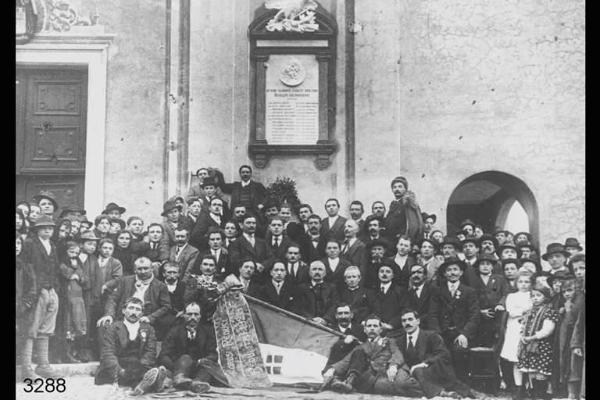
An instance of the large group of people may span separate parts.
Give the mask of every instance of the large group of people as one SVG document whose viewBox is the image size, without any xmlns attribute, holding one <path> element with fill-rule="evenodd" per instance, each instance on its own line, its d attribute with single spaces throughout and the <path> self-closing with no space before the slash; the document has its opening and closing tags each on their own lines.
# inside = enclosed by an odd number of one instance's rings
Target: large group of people
<svg viewBox="0 0 600 400">
<path fill-rule="evenodd" d="M 202 392 L 226 382 L 218 366 L 212 318 L 225 276 L 236 275 L 242 292 L 342 333 L 345 337 L 333 346 L 323 374 L 323 389 L 345 392 L 382 393 L 432 397 L 439 395 L 471 396 L 472 361 L 479 349 L 488 349 L 494 371 L 492 390 L 509 389 L 515 398 L 585 397 L 585 256 L 576 237 L 547 245 L 544 253 L 529 232 L 514 233 L 501 229 L 489 233 L 469 219 L 462 222 L 458 232 L 445 233 L 435 228 L 436 216 L 422 212 L 404 177 L 394 177 L 390 186 L 394 198 L 387 208 L 383 201 L 374 202 L 368 217 L 360 200 L 351 202 L 347 218 L 342 216 L 338 199 L 326 199 L 323 212 L 306 203 L 295 207 L 271 197 L 264 185 L 252 179 L 252 167 L 245 165 L 239 168 L 240 181 L 227 184 L 215 169 L 198 169 L 199 185 L 191 187 L 186 196 L 176 196 L 163 203 L 162 221 L 149 223 L 112 201 L 92 222 L 81 207 L 59 205 L 52 193 L 43 192 L 29 201 L 20 201 L 16 208 L 16 303 L 18 355 L 23 377 L 58 377 L 49 363 L 100 361 L 95 383 L 116 383 L 133 386 L 138 394 L 171 386 Z"/>
</svg>

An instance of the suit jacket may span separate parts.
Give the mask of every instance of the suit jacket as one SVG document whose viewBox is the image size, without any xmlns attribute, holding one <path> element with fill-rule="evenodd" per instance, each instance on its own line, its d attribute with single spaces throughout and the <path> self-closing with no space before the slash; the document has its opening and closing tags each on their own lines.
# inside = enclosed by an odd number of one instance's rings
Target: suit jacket
<svg viewBox="0 0 600 400">
<path fill-rule="evenodd" d="M 335 371 L 335 376 L 345 376 L 350 366 L 350 360 L 354 351 L 361 349 L 366 353 L 370 366 L 377 376 L 387 379 L 386 372 L 390 364 L 397 364 L 399 369 L 405 366 L 404 358 L 395 340 L 391 338 L 383 338 L 382 346 L 375 342 L 370 342 L 366 341 L 358 346 L 341 360 L 331 366 Z"/>
<path fill-rule="evenodd" d="M 325 264 L 326 272 L 325 281 L 335 284 L 338 289 L 344 286 L 344 271 L 352 264 L 348 261 L 340 257 L 338 264 L 335 271 L 332 271 L 330 264 L 330 261 L 328 257 L 325 257 L 320 260 Z"/>
<path fill-rule="evenodd" d="M 377 307 L 377 314 L 382 318 L 383 322 L 386 322 L 393 326 L 394 330 L 401 329 L 401 310 L 399 306 L 404 302 L 407 290 L 398 286 L 392 282 L 385 295 L 380 291 L 380 283 L 375 290 L 375 295 Z"/>
<path fill-rule="evenodd" d="M 175 243 L 174 228 L 172 224 L 168 221 L 164 221 L 161 225 L 163 229 L 163 234 L 160 240 L 160 260 L 163 261 L 169 259 L 169 253 L 170 249 Z M 180 216 L 178 220 L 178 228 L 187 228 L 189 233 L 192 227 L 188 225 L 188 220 L 184 216 Z"/>
<path fill-rule="evenodd" d="M 470 342 L 475 338 L 479 321 L 479 305 L 477 295 L 474 289 L 461 283 L 459 285 L 453 298 L 445 281 L 440 287 L 440 293 L 438 297 L 438 317 L 440 329 L 445 339 L 449 341 L 453 340 L 460 334 L 465 335 Z"/>
<path fill-rule="evenodd" d="M 177 245 L 172 246 L 170 250 L 169 257 L 169 261 L 175 263 L 179 265 L 179 270 L 180 278 L 184 276 L 187 269 L 194 265 L 195 261 L 199 254 L 199 250 L 190 244 L 188 242 L 177 257 Z"/>
<path fill-rule="evenodd" d="M 23 246 L 21 258 L 25 264 L 30 264 L 35 275 L 38 293 L 43 289 L 49 289 L 54 288 L 58 293 L 59 285 L 58 277 L 59 271 L 59 263 L 56 246 L 50 241 L 51 251 L 49 255 L 39 238 L 36 236 L 30 239 L 26 239 Z"/>
<path fill-rule="evenodd" d="M 366 256 L 366 248 L 364 243 L 358 239 L 356 239 L 353 244 L 344 251 L 340 252 L 340 257 L 345 259 L 350 262 L 351 265 L 358 266 L 360 267 L 365 262 Z M 344 246 L 342 243 L 342 248 Z"/>
<path fill-rule="evenodd" d="M 263 203 L 266 197 L 267 191 L 263 184 L 250 179 L 249 187 L 250 189 L 250 204 L 242 204 L 250 207 L 254 211 L 258 210 L 258 205 Z M 226 193 L 231 193 L 231 205 L 232 209 L 237 205 L 241 205 L 241 193 L 242 187 L 241 182 L 234 182 L 231 184 L 225 184 L 223 187 L 223 191 Z"/>
<path fill-rule="evenodd" d="M 218 361 L 216 338 L 212 325 L 200 322 L 196 328 L 196 334 L 193 340 L 188 338 L 187 330 L 184 323 L 177 324 L 171 328 L 162 343 L 161 351 L 158 359 L 158 363 L 165 366 L 169 370 L 175 372 L 175 362 L 183 355 L 189 355 L 195 361 L 201 358 L 206 358 L 216 362 Z"/>
<path fill-rule="evenodd" d="M 285 235 L 281 235 L 279 238 L 279 244 L 276 249 L 273 245 L 273 240 L 272 235 L 269 231 L 265 236 L 265 240 L 267 251 L 267 258 L 271 259 L 275 259 L 284 260 L 286 254 L 287 246 L 293 242 Z"/>
<path fill-rule="evenodd" d="M 510 291 L 508 284 L 503 276 L 492 274 L 489 279 L 487 285 L 484 283 L 479 274 L 472 287 L 477 293 L 480 310 L 492 308 L 493 309 L 500 303 L 502 298 L 506 296 Z"/>
<path fill-rule="evenodd" d="M 185 305 L 184 298 L 185 291 L 186 287 L 186 283 L 180 278 L 177 282 L 174 292 L 169 292 L 171 307 L 170 312 L 174 315 L 183 310 Z"/>
<path fill-rule="evenodd" d="M 89 255 L 85 263 L 83 263 L 83 267 L 84 273 L 89 277 L 89 287 L 90 291 L 89 298 L 92 304 L 100 303 L 109 296 L 119 285 L 119 281 L 123 275 L 123 270 L 121 262 L 113 257 L 110 257 L 103 268 L 100 267 L 97 256 Z M 104 293 L 102 291 L 102 286 L 105 284 L 108 290 Z"/>
<path fill-rule="evenodd" d="M 271 280 L 260 287 L 256 294 L 257 298 L 275 306 L 293 312 L 293 306 L 297 296 L 298 296 L 298 290 L 295 285 L 285 280 L 278 294 Z"/>
<path fill-rule="evenodd" d="M 398 265 L 395 260 L 396 255 L 394 255 L 385 261 L 390 264 L 394 272 L 394 280 L 399 286 L 404 288 L 408 288 L 409 284 L 410 272 L 410 268 L 414 265 L 418 263 L 415 257 L 411 255 L 408 255 L 405 262 L 402 266 Z"/>
<path fill-rule="evenodd" d="M 231 261 L 237 269 L 240 265 L 241 260 L 246 257 L 252 257 L 256 262 L 263 263 L 268 257 L 268 253 L 266 243 L 264 240 L 255 236 L 255 243 L 254 247 L 246 238 L 243 234 L 230 245 L 229 250 Z"/>
<path fill-rule="evenodd" d="M 144 307 L 143 314 L 149 318 L 152 323 L 166 314 L 171 307 L 170 296 L 166 284 L 154 278 L 153 278 L 145 292 L 144 297 Z M 116 289 L 108 298 L 105 307 L 105 315 L 111 316 L 115 319 L 123 320 L 122 309 L 125 301 L 135 293 L 136 275 L 123 277 L 120 281 Z"/>
<path fill-rule="evenodd" d="M 296 276 L 289 272 L 291 266 L 286 261 L 285 266 L 288 272 L 286 276 L 286 281 L 290 282 L 293 285 L 298 285 L 302 283 L 308 283 L 310 280 L 309 269 L 308 265 L 301 261 L 297 262 L 299 264 L 297 269 Z"/>
<path fill-rule="evenodd" d="M 231 262 L 230 255 L 229 251 L 225 248 L 221 248 L 221 250 L 217 260 L 216 267 L 216 275 L 222 280 L 228 275 L 237 273 L 237 272 Z M 199 268 L 201 261 L 197 259 L 195 266 L 197 263 L 196 274 L 201 273 Z M 212 254 L 212 250 L 209 249 L 205 252 L 208 254 Z"/>
<path fill-rule="evenodd" d="M 307 250 L 306 262 L 310 264 L 312 262 L 326 257 L 325 251 L 327 239 L 325 236 L 320 235 L 316 247 L 314 246 L 310 236 L 305 234 L 308 243 Z"/>
<path fill-rule="evenodd" d="M 307 318 L 320 317 L 331 323 L 334 319 L 335 307 L 338 302 L 338 294 L 334 285 L 326 282 L 321 283 L 321 289 L 320 300 L 315 288 L 312 287 L 311 283 L 303 283 L 298 286 L 298 296 L 296 297 L 296 301 L 293 307 L 294 312 Z M 318 308 L 318 301 L 321 300 L 322 306 L 320 310 Z"/>
<path fill-rule="evenodd" d="M 358 325 L 369 315 L 376 312 L 378 310 L 378 306 L 376 296 L 373 290 L 362 287 L 351 291 L 345 284 L 342 288 L 338 287 L 338 290 L 340 302 L 349 304 L 354 315 L 352 322 L 353 326 Z M 361 330 L 362 326 L 360 326 Z"/>
<path fill-rule="evenodd" d="M 189 243 L 202 252 L 208 249 L 208 240 L 207 233 L 210 227 L 220 228 L 224 228 L 227 220 L 223 217 L 221 217 L 221 224 L 217 223 L 213 218 L 211 218 L 209 212 L 204 212 L 200 214 L 195 225 L 192 230 Z"/>
<path fill-rule="evenodd" d="M 329 226 L 329 217 L 322 219 L 321 235 L 328 237 L 332 237 L 341 242 L 345 239 L 344 230 L 344 226 L 347 219 L 339 215 L 333 226 Z"/>
<path fill-rule="evenodd" d="M 360 343 L 355 341 L 348 344 L 344 342 L 344 338 L 340 338 L 331 348 L 328 360 L 325 367 L 322 372 L 323 373 L 328 370 L 331 365 L 341 360 Z M 358 323 L 353 322 L 349 328 L 342 330 L 336 322 L 335 322 L 330 325 L 331 329 L 342 333 L 345 335 L 352 335 L 360 341 L 364 343 L 367 339 L 363 326 Z"/>
<path fill-rule="evenodd" d="M 380 240 L 386 244 L 386 249 L 384 257 L 394 257 L 396 252 L 396 248 L 390 239 L 380 234 L 379 240 Z M 367 233 L 361 233 L 358 237 L 365 245 L 368 250 L 373 240 L 371 240 L 370 236 L 367 231 Z"/>
<path fill-rule="evenodd" d="M 170 248 L 168 247 L 166 242 L 157 242 L 157 246 L 154 250 L 152 247 L 152 244 L 144 241 L 141 241 L 134 246 L 133 252 L 139 257 L 145 257 L 149 258 L 153 262 L 158 262 L 168 260 L 168 257 Z M 163 259 L 160 257 L 165 254 L 166 251 L 166 257 Z"/>
<path fill-rule="evenodd" d="M 426 280 L 421 290 L 420 297 L 417 297 L 416 292 L 412 286 L 408 288 L 404 301 L 400 309 L 411 309 L 415 310 L 419 313 L 421 323 L 420 328 L 439 332 L 438 309 L 437 311 L 438 304 L 439 288 Z"/>
<path fill-rule="evenodd" d="M 123 354 L 129 340 L 129 333 L 123 321 L 114 321 L 104 332 L 101 348 L 100 364 L 95 376 L 105 375 L 107 371 L 113 370 L 117 367 L 122 367 L 119 363 L 119 359 Z M 138 332 L 138 336 L 140 340 L 138 353 L 141 364 L 145 366 L 149 369 L 155 366 L 156 356 L 156 340 L 154 328 L 147 323 L 141 322 Z"/>
</svg>

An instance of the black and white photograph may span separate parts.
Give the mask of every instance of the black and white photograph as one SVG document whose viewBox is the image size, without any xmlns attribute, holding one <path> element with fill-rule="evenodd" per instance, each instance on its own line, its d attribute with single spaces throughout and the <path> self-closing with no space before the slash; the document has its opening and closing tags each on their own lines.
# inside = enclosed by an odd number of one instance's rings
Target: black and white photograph
<svg viewBox="0 0 600 400">
<path fill-rule="evenodd" d="M 15 395 L 17 399 L 113 400 L 136 399 L 319 400 L 451 399 L 526 400 L 585 399 L 586 108 L 586 3 L 578 0 L 15 0 L 15 200 L 16 216 L 15 301 Z"/>
</svg>

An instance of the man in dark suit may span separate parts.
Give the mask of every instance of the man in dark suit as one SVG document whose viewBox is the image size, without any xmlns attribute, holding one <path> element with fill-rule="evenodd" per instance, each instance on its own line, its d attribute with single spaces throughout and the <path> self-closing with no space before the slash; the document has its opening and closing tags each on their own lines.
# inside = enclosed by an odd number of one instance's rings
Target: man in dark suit
<svg viewBox="0 0 600 400">
<path fill-rule="evenodd" d="M 333 321 L 333 317 L 335 306 L 338 301 L 338 294 L 334 285 L 323 281 L 326 273 L 324 264 L 319 261 L 314 261 L 310 266 L 309 272 L 310 278 L 310 283 L 303 283 L 298 286 L 298 294 L 294 308 L 296 313 L 310 319 L 315 322 L 324 325 Z"/>
<path fill-rule="evenodd" d="M 242 259 L 251 258 L 257 263 L 257 272 L 262 273 L 265 268 L 263 264 L 268 257 L 266 242 L 262 239 L 255 236 L 256 228 L 256 218 L 249 214 L 244 216 L 242 223 L 243 234 L 231 244 L 229 250 L 231 262 L 237 267 L 239 267 Z"/>
<path fill-rule="evenodd" d="M 359 232 L 358 238 L 368 247 L 370 243 L 375 240 L 379 240 L 384 242 L 386 247 L 386 257 L 392 257 L 394 254 L 394 248 L 391 241 L 383 235 L 384 229 L 384 221 L 383 217 L 369 216 L 365 221 L 364 226 Z"/>
<path fill-rule="evenodd" d="M 461 281 L 467 285 L 473 287 L 478 277 L 477 267 L 476 265 L 479 258 L 479 252 L 480 248 L 479 239 L 473 236 L 468 236 L 462 242 L 462 250 L 464 254 L 465 258 L 464 262 L 466 266 L 463 276 Z"/>
<path fill-rule="evenodd" d="M 363 326 L 359 323 L 353 322 L 354 316 L 350 305 L 341 301 L 335 308 L 335 322 L 330 325 L 330 328 L 339 332 L 345 335 L 345 337 L 338 340 L 332 347 L 325 367 L 322 372 L 323 373 L 327 370 L 329 366 L 341 360 L 354 348 L 361 342 L 366 341 L 366 335 Z"/>
<path fill-rule="evenodd" d="M 386 249 L 386 243 L 379 239 L 371 242 L 367 251 L 366 261 L 360 266 L 363 276 L 365 276 L 365 287 L 374 288 L 378 285 L 378 275 L 379 267 L 384 264 L 391 266 L 394 272 L 394 279 L 395 281 L 398 272 L 391 263 L 391 260 L 384 260 L 384 256 Z"/>
<path fill-rule="evenodd" d="M 396 245 L 396 252 L 395 256 L 386 261 L 390 263 L 395 273 L 395 282 L 400 286 L 405 288 L 408 287 L 410 274 L 410 267 L 417 263 L 415 257 L 410 254 L 412 247 L 412 240 L 408 235 L 403 235 L 398 238 Z"/>
<path fill-rule="evenodd" d="M 188 303 L 193 301 L 199 303 L 203 311 L 203 318 L 210 320 L 216 308 L 216 300 L 219 295 L 217 288 L 217 284 L 221 282 L 220 276 L 216 274 L 216 260 L 211 254 L 205 254 L 198 257 L 194 266 L 187 271 L 186 275 L 183 279 L 186 287 L 184 294 L 184 303 Z"/>
<path fill-rule="evenodd" d="M 325 280 L 334 284 L 335 284 L 338 289 L 343 286 L 345 269 L 351 265 L 349 261 L 340 257 L 340 252 L 341 248 L 340 243 L 335 239 L 331 238 L 327 240 L 325 250 L 326 256 L 321 259 L 326 268 L 326 276 Z"/>
<path fill-rule="evenodd" d="M 286 279 L 287 271 L 284 263 L 280 261 L 276 261 L 270 269 L 271 280 L 266 283 L 259 288 L 256 294 L 259 299 L 280 308 L 291 311 L 297 294 L 296 286 Z"/>
<path fill-rule="evenodd" d="M 151 223 L 148 227 L 148 242 L 142 240 L 132 245 L 132 252 L 138 257 L 146 257 L 151 260 L 153 271 L 158 271 L 161 264 L 161 262 L 168 260 L 170 249 L 167 242 L 161 240 L 164 233 L 164 229 L 162 225 L 158 223 Z"/>
<path fill-rule="evenodd" d="M 173 373 L 173 387 L 178 390 L 190 390 L 196 393 L 203 393 L 210 390 L 210 382 L 215 381 L 215 375 L 222 380 L 223 373 L 218 366 L 217 346 L 213 327 L 201 321 L 201 309 L 199 304 L 193 302 L 186 305 L 183 316 L 184 323 L 173 326 L 163 342 L 160 354 L 157 362 Z"/>
<path fill-rule="evenodd" d="M 169 293 L 166 285 L 154 277 L 151 268 L 151 263 L 149 259 L 145 257 L 141 257 L 136 260 L 134 269 L 135 275 L 122 277 L 117 287 L 109 296 L 106 302 L 104 316 L 98 320 L 97 325 L 99 327 L 109 325 L 115 320 L 121 320 L 123 317 L 122 311 L 124 307 L 125 301 L 131 297 L 137 297 L 144 302 L 144 313 L 139 322 L 144 322 L 154 325 L 158 319 L 163 318 L 171 307 Z M 157 339 L 161 340 L 162 336 Z"/>
<path fill-rule="evenodd" d="M 232 264 L 230 258 L 228 250 L 222 246 L 225 240 L 225 236 L 224 231 L 215 227 L 210 227 L 207 234 L 209 249 L 206 253 L 210 253 L 215 258 L 216 264 L 216 274 L 219 279 L 222 280 L 227 276 L 231 274 L 235 274 L 237 270 Z"/>
<path fill-rule="evenodd" d="M 163 204 L 163 211 L 161 215 L 165 217 L 165 221 L 161 224 L 163 228 L 163 234 L 160 239 L 161 247 L 161 254 L 160 259 L 164 261 L 169 258 L 169 252 L 172 246 L 176 245 L 175 232 L 176 229 L 186 229 L 190 232 L 191 227 L 187 225 L 189 221 L 182 215 L 181 208 L 174 200 L 169 200 Z"/>
<path fill-rule="evenodd" d="M 437 307 L 438 305 L 439 288 L 431 282 L 427 280 L 426 268 L 418 264 L 408 267 L 410 270 L 410 284 L 403 304 L 401 308 L 415 310 L 419 315 L 420 325 L 425 329 L 440 332 Z"/>
<path fill-rule="evenodd" d="M 321 219 L 317 214 L 313 214 L 308 217 L 307 224 L 308 228 L 307 235 L 309 243 L 308 250 L 308 254 L 306 262 L 311 262 L 325 257 L 325 249 L 327 242 L 327 237 L 321 234 Z"/>
<path fill-rule="evenodd" d="M 231 184 L 225 184 L 223 187 L 223 192 L 231 194 L 231 204 L 232 208 L 238 205 L 243 205 L 249 210 L 253 211 L 256 215 L 263 209 L 265 200 L 267 193 L 266 189 L 262 183 L 252 180 L 252 168 L 248 165 L 242 165 L 239 169 L 239 174 L 242 182 L 235 182 Z"/>
<path fill-rule="evenodd" d="M 382 326 L 388 331 L 388 336 L 398 335 L 401 329 L 400 314 L 400 305 L 403 304 L 406 293 L 406 289 L 400 287 L 393 282 L 394 275 L 391 266 L 384 264 L 379 267 L 378 274 L 379 283 L 375 295 L 377 307 L 377 313 L 381 316 L 382 322 Z"/>
<path fill-rule="evenodd" d="M 455 371 L 459 380 L 466 381 L 468 376 L 468 350 L 475 339 L 480 318 L 480 312 L 477 295 L 474 289 L 460 282 L 466 266 L 461 260 L 454 258 L 446 260 L 439 268 L 439 273 L 446 278 L 446 282 L 440 284 L 440 293 L 437 307 L 440 330 L 447 346 L 451 352 Z"/>
<path fill-rule="evenodd" d="M 286 269 L 286 280 L 293 285 L 298 285 L 302 283 L 307 283 L 310 281 L 309 268 L 307 264 L 301 261 L 300 250 L 298 245 L 294 243 L 290 243 L 287 248 L 285 253 Z"/>
<path fill-rule="evenodd" d="M 341 242 L 344 240 L 344 228 L 346 219 L 338 214 L 339 212 L 340 205 L 338 200 L 334 198 L 330 198 L 325 202 L 325 207 L 328 217 L 324 218 L 322 221 L 321 235 L 334 238 Z"/>
<path fill-rule="evenodd" d="M 105 330 L 102 343 L 100 364 L 95 375 L 95 385 L 116 383 L 127 386 L 137 386 L 133 393 L 139 395 L 149 392 L 153 388 L 160 391 L 166 375 L 166 369 L 153 368 L 156 360 L 156 339 L 153 327 L 146 321 L 142 320 L 144 302 L 137 297 L 130 297 L 123 301 L 121 313 L 125 318 L 111 324 Z"/>
<path fill-rule="evenodd" d="M 369 314 L 374 313 L 377 309 L 377 302 L 374 290 L 365 288 L 361 286 L 361 273 L 359 268 L 355 266 L 350 266 L 344 270 L 344 283 L 342 287 L 338 287 L 339 297 L 341 302 L 350 305 L 353 316 L 352 322 L 355 324 L 360 324 Z"/>
<path fill-rule="evenodd" d="M 268 231 L 265 237 L 265 241 L 267 246 L 267 250 L 268 258 L 282 260 L 285 256 L 286 250 L 291 242 L 289 238 L 284 233 L 284 223 L 281 217 L 273 217 L 270 222 L 268 227 Z"/>
<path fill-rule="evenodd" d="M 359 227 L 359 232 L 362 230 L 365 223 L 365 221 L 362 217 L 364 213 L 364 206 L 362 202 L 357 200 L 355 200 L 350 203 L 349 209 L 349 213 L 352 220 L 356 221 Z"/>
<path fill-rule="evenodd" d="M 166 262 L 162 267 L 163 273 L 163 280 L 169 293 L 171 307 L 164 316 L 155 322 L 155 331 L 160 332 L 160 336 L 163 337 L 170 329 L 174 324 L 178 322 L 177 318 L 179 314 L 183 312 L 184 304 L 184 297 L 186 288 L 186 284 L 183 280 L 183 275 L 180 274 L 180 268 L 178 264 L 170 262 Z"/>
<path fill-rule="evenodd" d="M 344 225 L 344 236 L 345 238 L 342 245 L 340 256 L 350 262 L 351 265 L 362 266 L 365 262 L 367 257 L 365 244 L 357 238 L 359 227 L 355 220 L 347 220 Z"/>
<path fill-rule="evenodd" d="M 217 183 L 214 178 L 208 177 L 210 178 L 205 178 L 201 184 L 201 186 L 205 194 L 201 199 L 203 203 L 203 209 L 208 210 L 210 209 L 210 204 L 214 198 L 218 198 L 222 200 L 221 218 L 227 220 L 231 217 L 229 208 L 227 202 L 221 197 L 217 191 Z"/>
<path fill-rule="evenodd" d="M 201 213 L 192 231 L 190 242 L 192 245 L 202 252 L 206 251 L 208 248 L 208 242 L 207 233 L 210 227 L 223 228 L 225 224 L 226 220 L 222 218 L 222 214 L 223 200 L 215 197 L 216 198 L 211 199 L 208 213 Z"/>
<path fill-rule="evenodd" d="M 472 395 L 470 389 L 456 378 L 452 365 L 450 353 L 446 347 L 442 338 L 436 332 L 420 329 L 420 315 L 416 310 L 407 309 L 402 312 L 401 321 L 405 332 L 397 338 L 398 347 L 404 356 L 406 362 L 410 368 L 410 373 L 419 383 L 427 399 L 437 396 L 446 397 L 457 397 L 456 393 L 466 398 Z"/>
<path fill-rule="evenodd" d="M 185 274 L 185 271 L 195 263 L 196 259 L 199 254 L 199 250 L 188 243 L 189 233 L 187 228 L 183 227 L 184 228 L 176 228 L 174 232 L 175 240 L 175 245 L 171 247 L 169 257 L 169 262 L 176 263 L 179 267 L 179 271 L 182 278 Z"/>
</svg>

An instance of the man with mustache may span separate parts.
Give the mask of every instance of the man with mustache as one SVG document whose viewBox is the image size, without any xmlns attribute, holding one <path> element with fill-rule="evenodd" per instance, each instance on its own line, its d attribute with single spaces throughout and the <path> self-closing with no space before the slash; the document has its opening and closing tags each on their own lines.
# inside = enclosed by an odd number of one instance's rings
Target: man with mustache
<svg viewBox="0 0 600 400">
<path fill-rule="evenodd" d="M 378 284 L 375 289 L 376 293 L 375 296 L 377 307 L 382 323 L 382 327 L 392 332 L 389 334 L 397 334 L 401 327 L 400 320 L 400 306 L 403 304 L 406 293 L 406 289 L 399 286 L 393 282 L 394 274 L 392 267 L 383 263 L 378 270 Z"/>
<path fill-rule="evenodd" d="M 322 372 L 323 373 L 329 369 L 328 367 L 344 358 L 352 349 L 362 342 L 366 341 L 366 336 L 363 327 L 360 323 L 353 323 L 354 316 L 350 304 L 340 302 L 335 309 L 335 322 L 329 327 L 346 335 L 332 346 L 328 360 L 326 365 Z"/>
<path fill-rule="evenodd" d="M 331 365 L 323 375 L 324 381 L 322 388 L 330 387 L 334 391 L 342 393 L 349 393 L 355 390 L 360 393 L 391 394 L 402 396 L 421 396 L 422 392 L 417 381 L 409 376 L 409 370 L 395 340 L 391 338 L 381 336 L 383 329 L 381 318 L 371 314 L 366 320 L 364 326 L 364 332 L 367 338 L 364 343 L 357 346 L 341 360 Z"/>
<path fill-rule="evenodd" d="M 222 372 L 218 365 L 217 346 L 213 327 L 209 324 L 201 322 L 201 306 L 194 301 L 185 306 L 183 317 L 184 323 L 173 326 L 163 342 L 160 354 L 158 358 L 159 364 L 171 372 L 173 376 L 173 386 L 178 390 L 190 390 L 196 393 L 203 393 L 211 390 L 210 382 L 223 380 Z"/>
<path fill-rule="evenodd" d="M 468 350 L 475 338 L 480 318 L 480 313 L 477 295 L 474 289 L 462 283 L 461 279 L 466 267 L 465 263 L 455 258 L 449 258 L 439 268 L 439 273 L 445 277 L 446 282 L 440 284 L 440 294 L 437 299 L 438 320 L 442 336 L 451 352 L 455 372 L 459 380 L 466 381 L 468 376 Z"/>
<path fill-rule="evenodd" d="M 359 234 L 358 238 L 368 247 L 371 242 L 375 240 L 380 240 L 386 243 L 386 252 L 385 256 L 388 257 L 393 256 L 392 247 L 391 243 L 388 239 L 384 237 L 385 228 L 384 227 L 384 221 L 383 217 L 370 216 L 365 220 L 364 227 L 361 228 L 362 232 Z"/>
<path fill-rule="evenodd" d="M 312 262 L 320 259 L 325 257 L 326 253 L 325 251 L 328 239 L 325 235 L 321 235 L 321 227 L 322 229 L 321 218 L 317 215 L 312 213 L 307 219 L 307 233 L 309 240 L 308 253 L 308 257 L 307 262 Z"/>
<path fill-rule="evenodd" d="M 325 265 L 320 261 L 315 261 L 310 264 L 309 273 L 310 283 L 303 283 L 298 286 L 299 295 L 296 299 L 296 303 L 294 309 L 296 313 L 310 319 L 315 322 L 324 325 L 333 320 L 334 308 L 338 301 L 338 293 L 334 284 L 326 282 L 324 280 L 326 273 Z"/>
<path fill-rule="evenodd" d="M 392 240 L 403 234 L 410 236 L 413 241 L 420 240 L 423 236 L 423 222 L 420 208 L 416 201 L 416 197 L 414 193 L 408 190 L 408 183 L 405 177 L 400 176 L 393 179 L 390 186 L 394 196 L 394 200 L 390 203 L 389 210 L 386 216 L 385 221 L 386 235 Z"/>
<path fill-rule="evenodd" d="M 402 353 L 407 364 L 410 368 L 410 373 L 419 383 L 427 398 L 431 398 L 436 396 L 457 398 L 457 394 L 466 397 L 472 395 L 470 389 L 464 384 L 457 380 L 451 362 L 450 353 L 446 347 L 441 336 L 435 332 L 420 328 L 421 321 L 420 314 L 413 309 L 405 309 L 402 313 L 401 320 L 404 334 L 397 338 L 397 344 Z"/>
<path fill-rule="evenodd" d="M 410 272 L 409 287 L 401 308 L 415 310 L 420 316 L 419 320 L 425 330 L 426 329 L 439 332 L 438 313 L 437 307 L 438 305 L 439 288 L 427 279 L 425 267 L 416 264 L 409 267 Z"/>
<path fill-rule="evenodd" d="M 360 269 L 356 266 L 348 266 L 343 273 L 344 279 L 342 286 L 338 286 L 339 295 L 341 302 L 350 305 L 353 316 L 353 324 L 359 324 L 363 321 L 365 317 L 374 312 L 376 312 L 378 307 L 375 294 L 373 290 L 362 286 L 361 281 L 361 274 Z"/>
<path fill-rule="evenodd" d="M 340 257 L 345 259 L 352 265 L 363 266 L 366 259 L 366 248 L 364 243 L 356 237 L 359 230 L 358 224 L 353 220 L 347 220 L 344 225 L 343 231 L 345 239 L 342 244 L 340 255 Z"/>
</svg>

